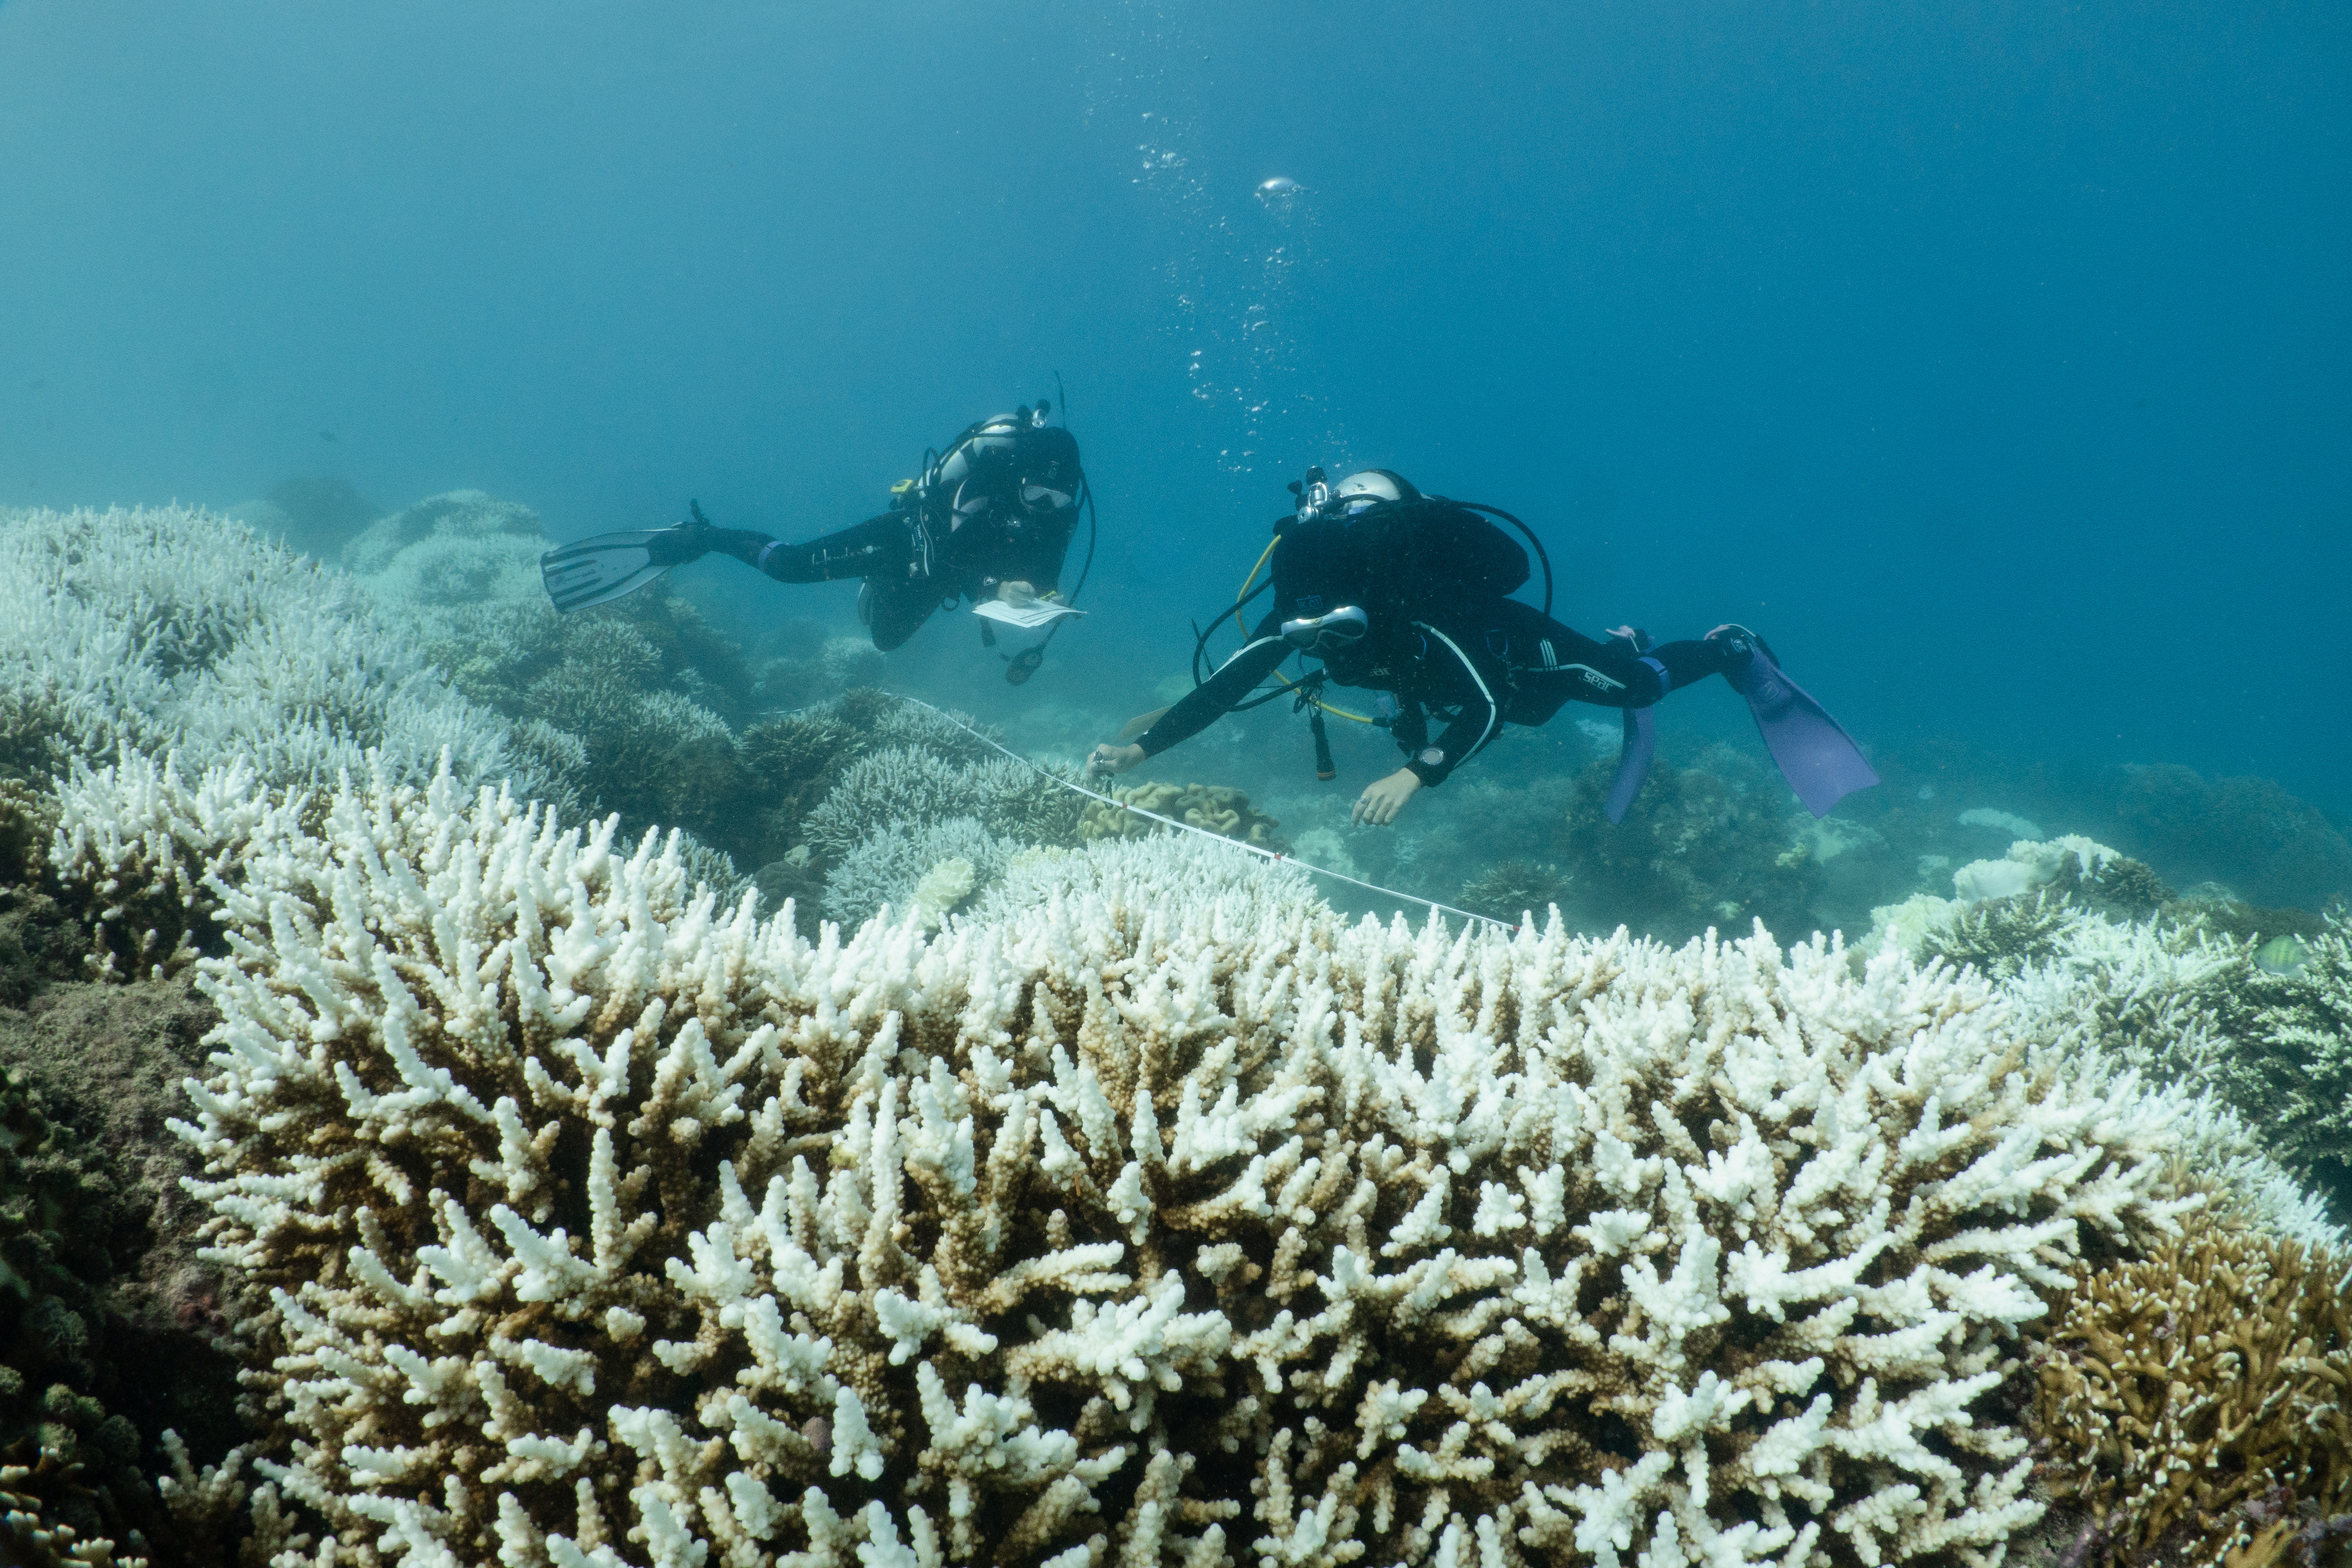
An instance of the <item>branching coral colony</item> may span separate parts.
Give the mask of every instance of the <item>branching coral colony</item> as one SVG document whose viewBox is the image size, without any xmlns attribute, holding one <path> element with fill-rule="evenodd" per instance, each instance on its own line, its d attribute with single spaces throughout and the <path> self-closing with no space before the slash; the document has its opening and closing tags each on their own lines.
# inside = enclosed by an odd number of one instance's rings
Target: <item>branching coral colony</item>
<svg viewBox="0 0 2352 1568">
<path fill-rule="evenodd" d="M 2256 1568 L 2275 1561 L 2319 1562 L 2317 1551 L 2352 1529 L 2352 1426 L 2343 1402 L 2352 1380 L 2352 1304 L 2347 1304 L 2343 1257 L 2267 1237 L 2232 1235 L 2200 1224 L 2147 1259 L 2091 1271 L 2064 1300 L 2039 1373 L 2038 1422 L 2049 1455 L 2053 1491 L 2088 1504 L 2094 1520 L 2085 1542 L 2130 1563 L 2161 1553 L 2168 1562 Z"/>
<path fill-rule="evenodd" d="M 1998 1563 L 2008 1534 L 2036 1518 L 2025 1442 L 1988 1396 L 2021 1365 L 2019 1333 L 2084 1258 L 2140 1255 L 2200 1201 L 2168 1173 L 2259 1175 L 2200 1106 L 2033 1044 L 2039 1025 L 1979 980 L 1766 939 L 1685 947 L 1345 923 L 1285 882 L 1256 897 L 1187 898 L 1201 846 L 1118 845 L 1105 879 L 1024 874 L 1046 901 L 941 930 L 877 923 L 818 943 L 691 890 L 673 846 L 634 850 L 446 780 L 343 790 L 315 829 L 283 813 L 261 825 L 244 884 L 219 891 L 232 955 L 204 969 L 222 1014 L 211 1078 L 192 1087 L 216 1257 L 273 1288 L 275 1364 L 253 1376 L 280 1427 L 279 1486 L 314 1521 L 278 1563 L 724 1564 L 1552 1563 Z"/>
</svg>

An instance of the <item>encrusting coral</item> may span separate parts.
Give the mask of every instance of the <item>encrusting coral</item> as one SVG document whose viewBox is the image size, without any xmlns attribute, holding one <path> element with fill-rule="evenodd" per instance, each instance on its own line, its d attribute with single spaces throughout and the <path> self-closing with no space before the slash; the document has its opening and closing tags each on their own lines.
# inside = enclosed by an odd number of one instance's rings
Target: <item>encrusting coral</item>
<svg viewBox="0 0 2352 1568">
<path fill-rule="evenodd" d="M 2088 1505 L 2094 1526 L 2085 1542 L 2126 1564 L 2160 1559 L 2198 1568 L 2258 1568 L 2289 1555 L 2305 1531 L 2315 1546 L 2352 1527 L 2352 1297 L 2347 1297 L 2346 1259 L 2327 1249 L 2198 1224 L 2142 1259 L 2091 1270 L 2063 1301 L 2038 1369 L 2037 1419 L 2053 1494 Z"/>
<path fill-rule="evenodd" d="M 1201 895 L 1201 844 L 1156 841 L 1024 858 L 971 920 L 869 925 L 818 944 L 690 889 L 674 841 L 635 850 L 446 779 L 341 791 L 316 826 L 272 815 L 242 886 L 220 885 L 231 956 L 202 968 L 224 1019 L 195 1101 L 215 1258 L 274 1290 L 276 1361 L 255 1377 L 284 1435 L 271 1474 L 330 1536 L 276 1563 L 698 1565 L 1469 1563 L 1999 1563 L 2007 1534 L 2035 1518 L 2025 1446 L 1989 1397 L 2019 1364 L 2019 1331 L 2084 1260 L 2143 1255 L 2200 1202 L 2175 1171 L 2254 1189 L 2227 1120 L 2067 1050 L 1985 981 L 1883 957 L 1858 975 L 1835 946 L 1574 940 L 1558 924 L 1506 936 L 1342 922 L 1278 870 L 1241 897 Z"/>
</svg>

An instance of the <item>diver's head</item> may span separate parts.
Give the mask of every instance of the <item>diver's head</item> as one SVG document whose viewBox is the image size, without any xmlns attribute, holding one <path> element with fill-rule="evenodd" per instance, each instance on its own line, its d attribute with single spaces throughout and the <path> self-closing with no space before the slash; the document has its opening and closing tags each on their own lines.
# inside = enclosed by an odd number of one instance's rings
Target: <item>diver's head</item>
<svg viewBox="0 0 2352 1568">
<path fill-rule="evenodd" d="M 1341 479 L 1332 489 L 1332 498 L 1341 515 L 1352 515 L 1376 504 L 1421 499 L 1421 492 L 1408 480 L 1391 470 L 1373 468 L 1358 471 Z"/>
<path fill-rule="evenodd" d="M 1075 506 L 1085 481 L 1076 441 L 1064 426 L 1036 426 L 1031 431 L 1018 454 L 1021 503 L 1032 512 L 1059 511 Z"/>
<path fill-rule="evenodd" d="M 1304 479 L 1289 486 L 1297 500 L 1297 519 L 1302 522 L 1324 516 L 1349 517 L 1381 504 L 1421 500 L 1421 493 L 1408 479 L 1391 470 L 1375 468 L 1356 471 L 1334 485 L 1327 483 L 1323 469 L 1310 467 Z"/>
</svg>

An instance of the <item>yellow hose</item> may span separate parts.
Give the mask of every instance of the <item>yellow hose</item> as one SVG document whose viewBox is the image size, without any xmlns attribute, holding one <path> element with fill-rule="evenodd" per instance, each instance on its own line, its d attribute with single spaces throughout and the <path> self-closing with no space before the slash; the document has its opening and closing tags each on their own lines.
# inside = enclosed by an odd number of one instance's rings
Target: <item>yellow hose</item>
<svg viewBox="0 0 2352 1568">
<path fill-rule="evenodd" d="M 1234 612 L 1237 630 L 1245 640 L 1249 634 L 1241 610 L 1258 574 L 1283 536 L 1276 534 L 1256 560 L 1237 593 Z M 1331 706 L 1311 692 L 1306 700 L 1318 710 L 1328 714 L 1369 725 L 1375 723 L 1372 718 Z M 1298 686 L 1276 669 L 1273 674 L 1285 689 L 1297 689 Z"/>
</svg>

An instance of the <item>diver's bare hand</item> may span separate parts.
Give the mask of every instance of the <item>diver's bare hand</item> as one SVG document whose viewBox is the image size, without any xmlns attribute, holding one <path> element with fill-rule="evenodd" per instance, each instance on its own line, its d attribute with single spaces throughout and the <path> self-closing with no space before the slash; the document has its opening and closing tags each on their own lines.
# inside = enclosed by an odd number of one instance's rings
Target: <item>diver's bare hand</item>
<svg viewBox="0 0 2352 1568">
<path fill-rule="evenodd" d="M 1038 596 L 1032 584 L 1024 580 L 1011 580 L 1000 583 L 996 591 L 997 600 L 1010 606 L 1018 607 L 1034 601 Z"/>
<path fill-rule="evenodd" d="M 1108 776 L 1126 773 L 1145 761 L 1148 755 L 1140 745 L 1103 743 L 1097 745 L 1088 760 L 1086 771 L 1091 776 Z"/>
<path fill-rule="evenodd" d="M 1400 770 L 1368 785 L 1354 805 L 1350 822 L 1360 825 L 1383 826 L 1392 822 L 1407 801 L 1423 787 L 1423 781 L 1410 769 Z"/>
</svg>

